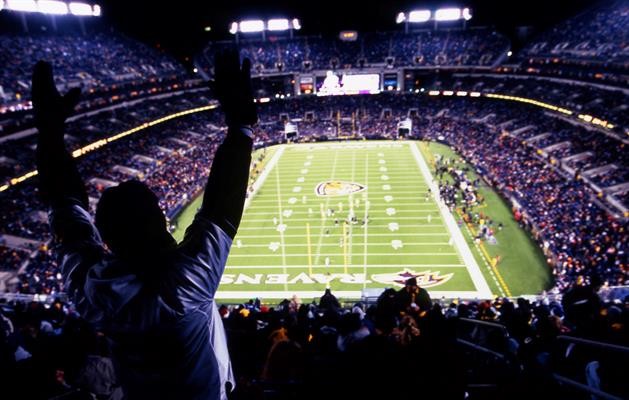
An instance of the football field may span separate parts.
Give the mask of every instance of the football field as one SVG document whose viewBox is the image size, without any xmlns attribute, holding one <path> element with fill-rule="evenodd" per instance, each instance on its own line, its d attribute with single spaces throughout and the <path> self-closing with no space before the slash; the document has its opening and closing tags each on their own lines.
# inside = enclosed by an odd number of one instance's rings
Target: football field
<svg viewBox="0 0 629 400">
<path fill-rule="evenodd" d="M 436 296 L 457 297 L 491 297 L 491 292 L 470 249 L 450 212 L 436 198 L 438 191 L 432 180 L 429 169 L 415 142 L 364 141 L 360 142 L 336 142 L 277 146 L 269 156 L 248 200 L 242 222 L 234 242 L 217 297 L 221 299 L 243 299 L 255 297 L 266 299 L 290 298 L 294 293 L 305 299 L 319 296 L 329 286 L 338 297 L 359 298 L 364 288 L 401 287 L 406 279 L 415 275 L 420 285 Z"/>
</svg>

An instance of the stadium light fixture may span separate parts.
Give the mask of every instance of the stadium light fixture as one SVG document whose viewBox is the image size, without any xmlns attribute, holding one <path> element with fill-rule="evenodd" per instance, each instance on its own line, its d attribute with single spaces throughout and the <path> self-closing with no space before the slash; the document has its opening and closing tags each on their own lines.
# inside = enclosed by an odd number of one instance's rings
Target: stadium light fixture
<svg viewBox="0 0 629 400">
<path fill-rule="evenodd" d="M 79 16 L 92 16 L 94 12 L 93 11 L 92 7 L 88 4 L 79 2 L 70 2 L 69 5 L 70 12 L 72 15 Z"/>
<path fill-rule="evenodd" d="M 37 12 L 38 8 L 36 2 L 33 0 L 8 0 L 7 3 L 6 8 L 10 10 L 16 11 L 29 12 Z"/>
<path fill-rule="evenodd" d="M 302 27 L 299 19 L 295 18 L 291 19 L 283 18 L 274 18 L 267 20 L 245 20 L 238 22 L 232 22 L 229 27 L 229 32 L 232 34 L 237 34 L 238 32 L 245 33 L 255 33 L 262 32 L 263 36 L 265 31 L 276 32 L 290 30 L 292 35 L 292 30 L 298 30 Z"/>
<path fill-rule="evenodd" d="M 408 21 L 414 23 L 419 23 L 429 21 L 431 17 L 431 11 L 429 10 L 415 10 L 408 13 Z"/>
<path fill-rule="evenodd" d="M 443 9 L 439 9 L 435 11 L 435 18 L 433 18 L 437 21 L 452 21 L 459 20 L 461 17 L 461 9 L 457 8 L 445 8 Z"/>
<path fill-rule="evenodd" d="M 471 19 L 472 18 L 471 11 L 469 8 L 464 8 L 462 11 L 462 16 L 465 21 L 467 21 Z"/>
<path fill-rule="evenodd" d="M 407 12 L 399 12 L 396 17 L 396 23 L 399 24 L 405 23 L 408 31 L 408 23 L 424 23 L 432 20 L 436 22 L 447 21 L 456 21 L 460 20 L 467 21 L 472 18 L 471 9 L 469 8 L 441 8 L 443 9 L 431 10 L 424 9 L 422 10 L 414 10 Z"/>
<path fill-rule="evenodd" d="M 68 14 L 68 5 L 62 1 L 50 0 L 39 0 L 37 4 L 38 6 L 38 11 L 45 14 L 60 15 L 64 15 Z"/>
<path fill-rule="evenodd" d="M 72 2 L 68 3 L 58 0 L 0 0 L 0 11 L 4 8 L 8 10 L 23 12 L 37 12 L 49 15 L 65 15 L 70 13 L 79 16 L 101 16 L 101 7 L 97 5 L 92 6 L 88 4 L 79 2 Z"/>
<path fill-rule="evenodd" d="M 289 19 L 281 18 L 279 19 L 269 19 L 267 22 L 267 30 L 270 31 L 284 31 L 290 29 Z"/>
<path fill-rule="evenodd" d="M 230 24 L 229 33 L 233 34 L 236 34 L 238 31 L 238 24 L 237 22 L 233 22 Z"/>
<path fill-rule="evenodd" d="M 244 20 L 246 21 L 241 21 L 239 24 L 239 31 L 243 33 L 249 33 L 260 32 L 264 31 L 265 27 L 264 21 L 260 20 Z"/>
</svg>

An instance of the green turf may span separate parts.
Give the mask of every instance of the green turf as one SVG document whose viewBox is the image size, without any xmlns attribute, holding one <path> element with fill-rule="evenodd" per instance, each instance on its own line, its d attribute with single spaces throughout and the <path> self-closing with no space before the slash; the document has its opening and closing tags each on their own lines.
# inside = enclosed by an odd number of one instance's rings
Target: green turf
<svg viewBox="0 0 629 400">
<path fill-rule="evenodd" d="M 459 251 L 453 243 L 434 199 L 426 198 L 427 186 L 409 146 L 415 143 L 378 141 L 295 145 L 287 146 L 246 210 L 229 258 L 226 271 L 218 295 L 235 297 L 239 293 L 245 298 L 257 295 L 262 297 L 287 296 L 294 292 L 320 292 L 329 284 L 333 290 L 356 294 L 363 288 L 393 287 L 392 279 L 400 283 L 406 276 L 397 274 L 409 269 L 414 273 L 433 273 L 434 286 L 428 287 L 428 291 L 445 295 L 476 291 L 475 285 Z M 505 229 L 498 235 L 499 244 L 488 251 L 503 254 L 503 261 L 498 267 L 513 295 L 537 293 L 548 284 L 548 274 L 543 273 L 540 259 L 532 242 L 509 218 L 509 210 L 489 188 L 483 188 L 490 210 L 496 208 L 497 218 L 505 224 Z M 315 189 L 320 182 L 340 180 L 366 186 L 366 190 L 349 195 L 322 197 L 315 195 Z M 179 241 L 201 202 L 197 197 L 175 221 L 178 227 L 174 234 Z M 470 247 L 492 292 L 500 294 L 487 267 L 472 243 Z M 432 152 L 448 152 L 447 148 L 430 145 L 430 149 L 421 149 L 428 163 Z M 342 222 L 348 215 L 351 203 L 359 223 L 346 225 Z M 278 146 L 268 150 L 263 164 L 268 163 Z M 325 216 L 326 209 L 335 209 L 334 216 Z M 367 225 L 361 223 L 368 214 Z M 329 267 L 324 261 L 329 257 Z"/>
</svg>

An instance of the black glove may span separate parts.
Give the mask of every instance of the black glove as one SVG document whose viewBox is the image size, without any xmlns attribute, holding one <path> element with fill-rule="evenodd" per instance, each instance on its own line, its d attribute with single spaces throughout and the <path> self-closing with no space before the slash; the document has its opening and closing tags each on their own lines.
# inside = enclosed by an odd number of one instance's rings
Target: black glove
<svg viewBox="0 0 629 400">
<path fill-rule="evenodd" d="M 55 87 L 51 65 L 46 62 L 40 61 L 34 66 L 32 84 L 32 99 L 34 107 L 35 124 L 39 132 L 36 155 L 37 165 L 39 176 L 39 187 L 41 196 L 45 203 L 54 206 L 62 204 L 70 198 L 79 201 L 81 206 L 87 210 L 89 206 L 87 193 L 74 160 L 65 147 L 63 135 L 65 121 L 79 101 L 80 89 L 72 89 L 65 96 L 61 96 Z"/>
<path fill-rule="evenodd" d="M 32 79 L 32 99 L 34 110 L 35 124 L 43 138 L 53 140 L 63 140 L 63 126 L 67 117 L 71 114 L 78 103 L 81 92 L 79 88 L 72 89 L 63 96 L 60 95 L 54 83 L 52 67 L 49 63 L 40 60 L 34 67 Z"/>
<path fill-rule="evenodd" d="M 258 118 L 256 106 L 253 100 L 253 92 L 251 82 L 251 61 L 247 58 L 243 59 L 242 68 L 240 64 L 239 53 L 235 50 L 231 50 L 218 53 L 215 58 L 215 79 L 211 86 L 223 109 L 226 123 L 229 127 L 233 127 L 247 125 L 251 126 L 257 123 Z"/>
</svg>

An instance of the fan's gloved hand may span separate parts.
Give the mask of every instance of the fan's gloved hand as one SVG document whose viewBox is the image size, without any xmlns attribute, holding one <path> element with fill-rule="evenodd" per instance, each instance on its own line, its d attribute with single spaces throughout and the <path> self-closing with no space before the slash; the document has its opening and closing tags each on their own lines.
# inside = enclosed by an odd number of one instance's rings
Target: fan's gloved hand
<svg viewBox="0 0 629 400">
<path fill-rule="evenodd" d="M 50 63 L 43 61 L 39 61 L 34 67 L 32 79 L 32 99 L 34 110 L 35 123 L 41 137 L 40 139 L 48 139 L 52 141 L 63 140 L 63 128 L 65 121 L 74 110 L 79 101 L 81 92 L 79 88 L 72 89 L 63 96 L 60 95 L 54 83 L 52 67 Z"/>
<path fill-rule="evenodd" d="M 254 100 L 251 82 L 251 63 L 249 59 L 245 57 L 241 66 L 239 54 L 235 49 L 218 53 L 215 58 L 215 78 L 211 85 L 215 95 L 219 101 L 225 115 L 226 124 L 230 127 L 252 126 L 257 123 L 258 119 L 257 109 Z"/>
</svg>

